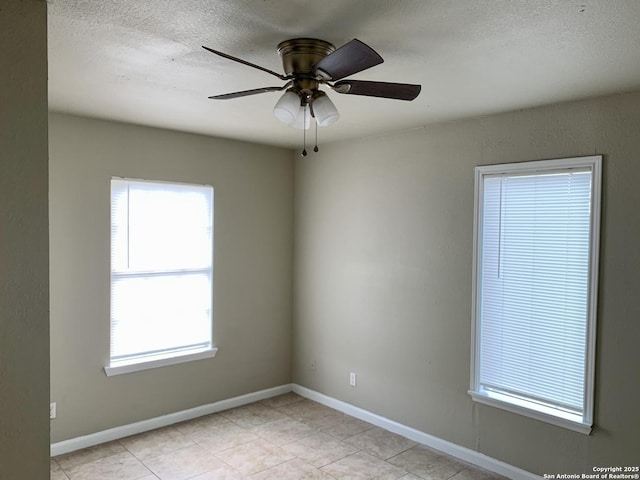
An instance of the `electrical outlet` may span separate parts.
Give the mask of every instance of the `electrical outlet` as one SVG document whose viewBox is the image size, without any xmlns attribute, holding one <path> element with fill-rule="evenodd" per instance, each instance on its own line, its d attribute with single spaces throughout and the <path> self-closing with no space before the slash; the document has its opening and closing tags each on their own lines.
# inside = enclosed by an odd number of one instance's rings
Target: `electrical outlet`
<svg viewBox="0 0 640 480">
<path fill-rule="evenodd" d="M 316 370 L 316 362 L 314 358 L 312 361 L 311 359 L 310 366 L 311 370 L 314 371 Z"/>
<path fill-rule="evenodd" d="M 357 378 L 356 373 L 352 372 L 350 372 L 349 381 L 350 386 L 355 387 L 357 383 Z"/>
<path fill-rule="evenodd" d="M 50 404 L 50 419 L 55 419 L 57 415 L 57 406 L 55 402 L 51 403 Z"/>
</svg>

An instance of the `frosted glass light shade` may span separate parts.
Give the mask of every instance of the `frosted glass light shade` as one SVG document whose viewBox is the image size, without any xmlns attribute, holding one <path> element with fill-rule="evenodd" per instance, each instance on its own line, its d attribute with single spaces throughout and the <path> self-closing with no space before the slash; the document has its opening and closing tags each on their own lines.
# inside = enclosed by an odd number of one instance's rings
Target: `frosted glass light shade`
<svg viewBox="0 0 640 480">
<path fill-rule="evenodd" d="M 315 99 L 313 103 L 313 107 L 314 115 L 319 126 L 322 127 L 329 126 L 339 119 L 340 115 L 333 103 L 326 94 L 322 94 Z"/>
<path fill-rule="evenodd" d="M 300 106 L 294 123 L 289 126 L 300 130 L 305 129 L 305 130 L 310 128 L 311 120 L 311 116 L 309 107 L 307 105 L 306 107 Z"/>
<path fill-rule="evenodd" d="M 300 98 L 294 91 L 286 91 L 275 105 L 273 112 L 276 118 L 287 125 L 292 125 L 296 120 L 300 108 Z"/>
</svg>

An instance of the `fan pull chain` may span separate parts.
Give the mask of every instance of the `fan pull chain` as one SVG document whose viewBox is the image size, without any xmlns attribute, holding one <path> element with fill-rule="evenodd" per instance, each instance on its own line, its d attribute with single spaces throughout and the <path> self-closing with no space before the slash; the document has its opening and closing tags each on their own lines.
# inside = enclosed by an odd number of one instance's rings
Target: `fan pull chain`
<svg viewBox="0 0 640 480">
<path fill-rule="evenodd" d="M 317 153 L 319 150 L 317 143 L 318 143 L 318 124 L 316 120 L 315 125 L 315 145 L 313 151 Z"/>
<path fill-rule="evenodd" d="M 306 110 L 307 106 L 305 104 L 303 111 L 303 149 L 301 154 L 304 158 L 305 157 L 307 156 L 306 145 Z"/>
</svg>

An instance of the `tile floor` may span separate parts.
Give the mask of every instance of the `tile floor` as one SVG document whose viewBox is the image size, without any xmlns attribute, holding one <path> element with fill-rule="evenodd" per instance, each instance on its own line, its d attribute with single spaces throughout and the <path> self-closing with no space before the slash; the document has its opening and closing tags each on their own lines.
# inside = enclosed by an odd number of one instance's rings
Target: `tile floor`
<svg viewBox="0 0 640 480">
<path fill-rule="evenodd" d="M 486 480 L 503 478 L 432 450 L 415 442 L 292 393 L 284 395 L 82 450 L 51 458 L 51 480 L 312 480 Z"/>
</svg>

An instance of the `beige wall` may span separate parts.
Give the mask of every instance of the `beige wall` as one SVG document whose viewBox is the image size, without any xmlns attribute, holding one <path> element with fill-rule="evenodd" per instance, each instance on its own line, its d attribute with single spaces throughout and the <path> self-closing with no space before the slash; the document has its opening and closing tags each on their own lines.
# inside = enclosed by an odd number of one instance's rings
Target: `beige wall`
<svg viewBox="0 0 640 480">
<path fill-rule="evenodd" d="M 47 146 L 47 68 L 46 3 L 42 1 L 13 1 L 1 3 L 0 11 L 0 479 L 40 480 L 48 478 L 49 424 L 48 416 L 49 390 L 48 259 Z"/>
<path fill-rule="evenodd" d="M 50 114 L 51 374 L 51 400 L 57 402 L 58 418 L 51 423 L 52 443 L 287 383 L 291 381 L 292 228 L 293 164 L 289 150 L 58 114 Z M 213 184 L 215 190 L 214 289 L 214 342 L 220 349 L 215 358 L 107 378 L 102 369 L 109 359 L 109 297 L 110 261 L 109 244 L 110 178 L 116 176 Z"/>
<path fill-rule="evenodd" d="M 321 153 L 295 161 L 295 201 L 294 382 L 535 473 L 591 473 L 591 466 L 637 465 L 640 424 L 640 356 L 637 352 L 640 335 L 640 212 L 640 93 L 635 93 L 439 125 L 378 137 L 321 146 Z M 472 402 L 469 398 L 474 167 L 478 165 L 586 155 L 604 154 L 604 167 L 598 329 L 595 430 L 587 436 Z M 358 387 L 348 387 L 349 371 L 358 373 Z"/>
</svg>

